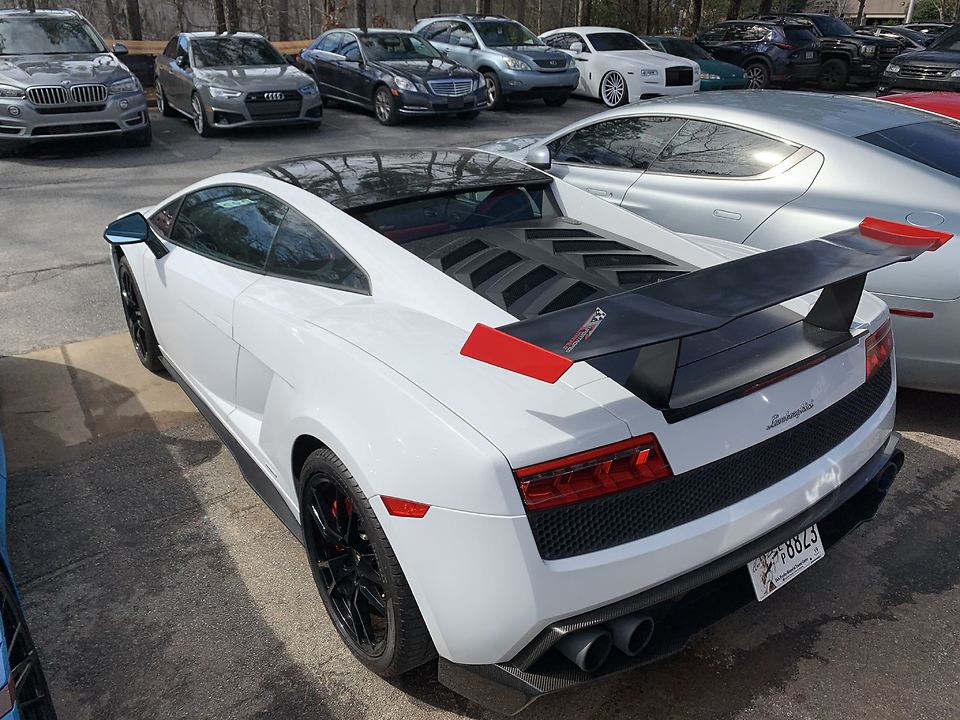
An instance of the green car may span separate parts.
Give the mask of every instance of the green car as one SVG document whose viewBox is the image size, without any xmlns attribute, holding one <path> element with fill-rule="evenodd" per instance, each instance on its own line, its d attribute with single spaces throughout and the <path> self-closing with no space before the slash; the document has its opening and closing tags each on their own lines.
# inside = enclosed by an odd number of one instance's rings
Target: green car
<svg viewBox="0 0 960 720">
<path fill-rule="evenodd" d="M 701 78 L 700 91 L 727 89 L 742 89 L 748 87 L 748 81 L 743 70 L 735 65 L 715 59 L 702 48 L 692 41 L 685 38 L 673 36 L 642 36 L 642 40 L 654 50 L 696 61 L 701 69 Z"/>
</svg>

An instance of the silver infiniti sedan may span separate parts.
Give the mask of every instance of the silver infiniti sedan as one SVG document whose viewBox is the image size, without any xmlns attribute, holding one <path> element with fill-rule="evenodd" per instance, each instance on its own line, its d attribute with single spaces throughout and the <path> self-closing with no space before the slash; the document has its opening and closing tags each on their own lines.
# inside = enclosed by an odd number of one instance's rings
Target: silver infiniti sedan
<svg viewBox="0 0 960 720">
<path fill-rule="evenodd" d="M 262 36 L 250 33 L 225 33 L 200 32 L 179 34 L 170 40 L 164 51 L 155 61 L 155 84 L 158 109 L 166 116 L 181 114 L 191 119 L 198 134 L 207 137 L 220 130 L 255 125 L 300 124 L 320 125 L 323 109 L 317 86 L 311 78 L 291 64 L 292 60 L 285 58 Z"/>
<path fill-rule="evenodd" d="M 768 249 L 839 231 L 872 216 L 960 235 L 960 123 L 906 107 L 892 108 L 874 99 L 790 92 L 744 90 L 656 99 L 600 113 L 545 137 L 523 137 L 486 144 L 483 149 L 526 161 L 609 201 L 681 233 L 716 237 Z M 888 268 L 869 275 L 866 287 L 887 302 L 894 316 L 900 385 L 960 394 L 960 246 L 948 245 L 909 264 Z"/>
</svg>

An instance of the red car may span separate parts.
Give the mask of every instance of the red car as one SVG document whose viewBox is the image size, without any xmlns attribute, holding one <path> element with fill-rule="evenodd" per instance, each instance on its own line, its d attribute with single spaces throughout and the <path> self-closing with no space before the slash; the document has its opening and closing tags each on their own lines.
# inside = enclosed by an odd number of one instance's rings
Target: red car
<svg viewBox="0 0 960 720">
<path fill-rule="evenodd" d="M 952 92 L 914 92 L 885 96 L 877 99 L 901 104 L 939 114 L 955 120 L 960 120 L 960 93 Z"/>
</svg>

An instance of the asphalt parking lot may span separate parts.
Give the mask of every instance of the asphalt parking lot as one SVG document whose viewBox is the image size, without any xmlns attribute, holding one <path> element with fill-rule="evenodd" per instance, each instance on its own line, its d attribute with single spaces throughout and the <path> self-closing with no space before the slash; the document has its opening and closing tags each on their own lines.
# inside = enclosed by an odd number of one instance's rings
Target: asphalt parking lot
<svg viewBox="0 0 960 720">
<path fill-rule="evenodd" d="M 363 670 L 338 639 L 317 596 L 302 549 L 244 482 L 232 458 L 173 381 L 143 371 L 129 345 L 101 232 L 108 221 L 210 174 L 291 156 L 365 148 L 470 145 L 509 135 L 548 132 L 601 109 L 596 103 L 573 99 L 561 109 L 531 103 L 503 113 L 484 113 L 474 124 L 446 118 L 383 129 L 372 117 L 332 107 L 322 128 L 245 132 L 204 141 L 184 121 L 154 116 L 155 144 L 146 151 L 107 144 L 46 146 L 0 162 L 0 421 L 9 460 L 9 534 L 14 570 L 63 720 L 166 718 L 384 718 L 497 717 L 437 685 L 429 667 L 390 683 Z M 678 718 L 694 720 L 793 718 L 957 718 L 960 714 L 960 563 L 954 538 L 960 511 L 960 403 L 952 396 L 902 391 L 897 418 L 908 460 L 877 520 L 860 528 L 784 591 L 725 620 L 696 640 L 683 654 L 652 667 L 541 701 L 523 713 L 525 718 Z"/>
</svg>

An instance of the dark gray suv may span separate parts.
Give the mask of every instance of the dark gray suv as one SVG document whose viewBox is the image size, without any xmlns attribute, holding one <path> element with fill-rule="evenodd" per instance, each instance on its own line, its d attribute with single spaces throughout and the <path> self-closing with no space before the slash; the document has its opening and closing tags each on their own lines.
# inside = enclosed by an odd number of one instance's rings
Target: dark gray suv
<svg viewBox="0 0 960 720">
<path fill-rule="evenodd" d="M 151 142 L 151 127 L 142 85 L 117 56 L 128 52 L 121 44 L 108 49 L 102 37 L 79 13 L 71 10 L 0 10 L 0 153 L 29 143 L 61 138 L 118 135 L 132 145 L 145 146 Z"/>
</svg>

